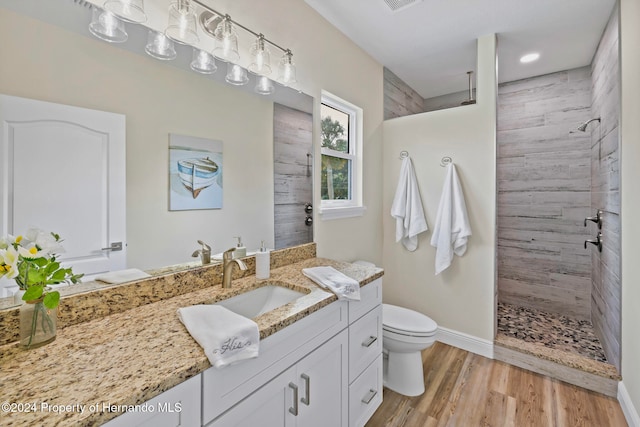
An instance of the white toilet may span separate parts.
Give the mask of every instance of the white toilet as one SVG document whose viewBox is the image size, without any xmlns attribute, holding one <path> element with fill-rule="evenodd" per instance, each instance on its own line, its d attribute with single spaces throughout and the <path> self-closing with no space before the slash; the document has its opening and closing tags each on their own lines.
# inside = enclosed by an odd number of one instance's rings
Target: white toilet
<svg viewBox="0 0 640 427">
<path fill-rule="evenodd" d="M 421 351 L 431 346 L 435 341 L 437 323 L 427 316 L 409 309 L 388 304 L 383 304 L 383 347 L 385 351 L 384 374 L 384 386 L 402 395 L 411 396 L 421 395 L 425 390 L 422 358 Z"/>
<path fill-rule="evenodd" d="M 409 309 L 389 304 L 383 304 L 383 344 L 384 356 L 383 378 L 384 386 L 402 395 L 411 396 L 421 395 L 425 391 L 423 367 L 421 351 L 431 346 L 435 341 L 435 336 L 437 329 L 437 323 L 427 316 Z M 353 263 L 372 267 L 376 266 L 366 261 L 356 261 Z"/>
</svg>

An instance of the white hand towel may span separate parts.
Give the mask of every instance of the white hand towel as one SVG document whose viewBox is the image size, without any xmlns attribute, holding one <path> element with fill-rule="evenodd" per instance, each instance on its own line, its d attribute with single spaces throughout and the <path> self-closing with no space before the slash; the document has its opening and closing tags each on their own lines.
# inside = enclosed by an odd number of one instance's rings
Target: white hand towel
<svg viewBox="0 0 640 427">
<path fill-rule="evenodd" d="M 126 270 L 115 271 L 106 273 L 96 276 L 95 280 L 104 282 L 112 284 L 117 284 L 140 279 L 151 277 L 148 273 L 138 269 L 124 269 Z"/>
<path fill-rule="evenodd" d="M 410 157 L 404 157 L 402 164 L 399 179 L 394 199 L 391 210 L 391 214 L 396 220 L 396 242 L 401 241 L 405 248 L 412 252 L 416 250 L 418 245 L 418 234 L 428 230 L 416 177 Z"/>
<path fill-rule="evenodd" d="M 436 247 L 435 272 L 436 275 L 443 271 L 450 266 L 454 255 L 462 256 L 466 250 L 468 238 L 472 235 L 471 229 L 468 218 L 464 197 L 459 180 L 454 164 L 448 164 L 445 181 L 438 209 L 436 222 L 431 241 L 431 245 Z"/>
<path fill-rule="evenodd" d="M 178 316 L 189 332 L 203 349 L 211 364 L 217 368 L 223 367 L 241 360 L 257 357 L 259 352 L 259 330 L 257 324 L 252 320 L 231 311 L 221 306 L 220 305 L 197 305 L 178 309 Z"/>
<path fill-rule="evenodd" d="M 347 276 L 333 268 L 328 266 L 323 266 L 321 267 L 317 267 L 302 269 L 303 274 L 325 289 L 328 288 L 335 293 L 338 299 L 353 300 L 360 301 L 360 286 L 359 282 Z"/>
</svg>

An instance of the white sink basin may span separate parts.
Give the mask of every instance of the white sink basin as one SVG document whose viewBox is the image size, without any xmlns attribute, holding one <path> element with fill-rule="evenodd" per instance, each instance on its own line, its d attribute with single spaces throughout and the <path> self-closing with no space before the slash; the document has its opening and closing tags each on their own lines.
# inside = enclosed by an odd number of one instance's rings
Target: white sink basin
<svg viewBox="0 0 640 427">
<path fill-rule="evenodd" d="M 254 318 L 291 302 L 300 297 L 305 295 L 304 293 L 280 286 L 274 285 L 268 285 L 254 289 L 228 299 L 220 301 L 216 303 L 236 313 L 249 318 Z"/>
</svg>

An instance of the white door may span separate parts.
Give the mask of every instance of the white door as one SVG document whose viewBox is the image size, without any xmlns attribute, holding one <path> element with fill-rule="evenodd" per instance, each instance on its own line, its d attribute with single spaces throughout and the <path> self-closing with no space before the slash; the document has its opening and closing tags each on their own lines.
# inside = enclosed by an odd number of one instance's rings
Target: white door
<svg viewBox="0 0 640 427">
<path fill-rule="evenodd" d="M 64 240 L 65 253 L 59 257 L 64 264 L 73 266 L 75 273 L 93 274 L 126 268 L 126 246 L 125 127 L 125 116 L 106 112 L 10 96 L 0 95 L 0 234 L 23 234 L 30 226 L 58 233 Z M 120 241 L 122 250 L 102 250 Z"/>
</svg>

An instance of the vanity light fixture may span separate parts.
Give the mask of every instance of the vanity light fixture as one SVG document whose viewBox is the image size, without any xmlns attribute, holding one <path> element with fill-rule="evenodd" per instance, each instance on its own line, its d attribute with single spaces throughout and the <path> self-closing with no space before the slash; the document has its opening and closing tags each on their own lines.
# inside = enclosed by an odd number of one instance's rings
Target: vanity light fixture
<svg viewBox="0 0 640 427">
<path fill-rule="evenodd" d="M 120 20 L 111 12 L 102 10 L 97 8 L 93 8 L 92 13 L 92 20 L 89 26 L 89 31 L 98 38 L 111 43 L 123 43 L 128 39 L 128 35 L 125 29 L 124 23 Z"/>
<path fill-rule="evenodd" d="M 141 23 L 146 22 L 147 18 L 144 9 L 144 0 L 106 0 L 103 5 L 104 9 L 113 13 L 123 20 L 134 23 Z"/>
<path fill-rule="evenodd" d="M 275 93 L 275 88 L 272 81 L 268 77 L 264 76 L 258 76 L 256 85 L 254 89 L 255 92 L 261 95 L 269 95 Z"/>
<path fill-rule="evenodd" d="M 194 71 L 204 74 L 211 74 L 215 72 L 217 68 L 213 55 L 203 50 L 197 48 L 193 48 L 192 61 L 190 64 L 190 68 Z"/>
<path fill-rule="evenodd" d="M 520 62 L 523 63 L 530 63 L 535 61 L 539 59 L 540 55 L 540 54 L 536 52 L 532 52 L 534 53 L 531 53 L 524 55 L 520 58 Z"/>
<path fill-rule="evenodd" d="M 268 48 L 265 43 L 265 39 L 263 34 L 259 34 L 259 35 L 251 49 L 251 53 L 252 63 L 248 66 L 249 71 L 259 75 L 265 76 L 270 74 L 272 70 L 270 64 L 270 52 Z"/>
<path fill-rule="evenodd" d="M 249 81 L 247 74 L 247 70 L 239 65 L 229 62 L 227 65 L 227 74 L 225 78 L 225 81 L 230 84 L 239 86 L 244 85 Z"/>
<path fill-rule="evenodd" d="M 196 25 L 197 17 L 195 10 L 189 0 L 174 0 L 169 7 L 169 15 L 167 27 L 165 31 L 165 35 L 174 41 L 183 44 L 191 45 L 196 44 L 199 40 L 197 33 L 197 29 Z"/>
<path fill-rule="evenodd" d="M 168 38 L 165 34 L 153 30 L 149 30 L 147 44 L 145 48 L 145 52 L 156 59 L 163 60 L 172 60 L 176 58 L 177 54 L 172 40 Z"/>
<path fill-rule="evenodd" d="M 225 15 L 222 21 L 220 22 L 215 30 L 214 34 L 216 45 L 213 51 L 213 55 L 218 59 L 229 62 L 237 62 L 240 58 L 238 50 L 238 37 L 233 24 L 229 15 Z"/>
<path fill-rule="evenodd" d="M 292 59 L 293 54 L 292 54 L 291 50 L 287 49 L 281 59 L 279 63 L 279 73 L 278 82 L 286 86 L 290 85 L 297 82 L 296 77 L 296 69 Z"/>
</svg>

